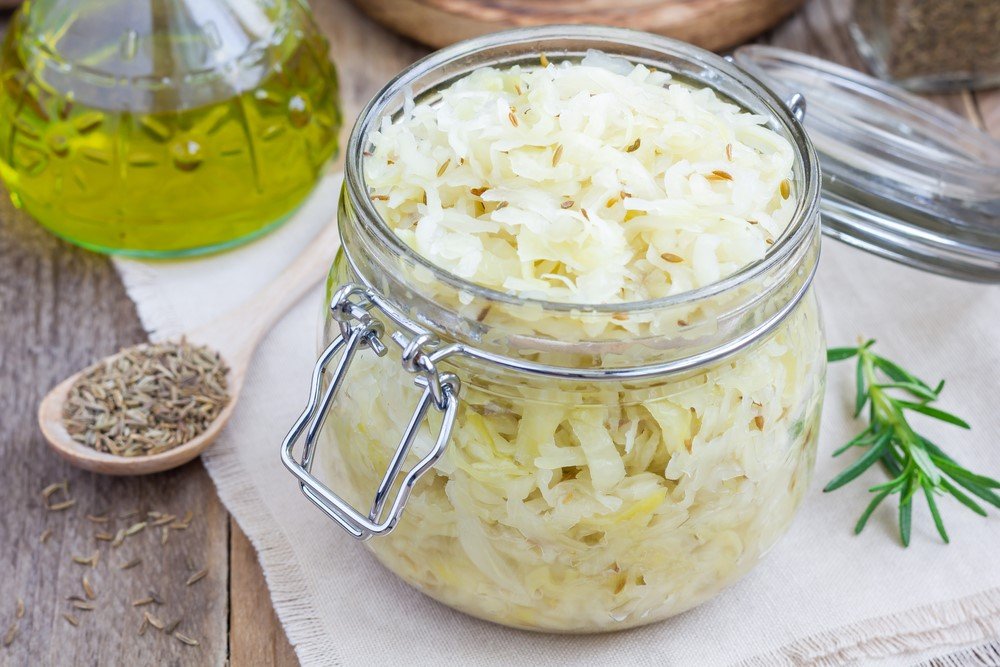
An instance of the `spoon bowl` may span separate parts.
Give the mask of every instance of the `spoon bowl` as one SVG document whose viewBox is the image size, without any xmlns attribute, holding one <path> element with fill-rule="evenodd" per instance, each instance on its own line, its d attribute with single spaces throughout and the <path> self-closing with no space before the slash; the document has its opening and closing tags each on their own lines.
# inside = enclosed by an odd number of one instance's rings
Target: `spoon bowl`
<svg viewBox="0 0 1000 667">
<path fill-rule="evenodd" d="M 107 475 L 140 475 L 160 472 L 180 466 L 199 456 L 220 434 L 233 414 L 254 352 L 261 339 L 285 312 L 325 276 L 339 245 L 339 236 L 335 225 L 329 224 L 312 240 L 304 251 L 271 283 L 248 301 L 207 324 L 184 335 L 185 339 L 194 344 L 206 346 L 218 352 L 228 367 L 227 386 L 230 400 L 205 431 L 188 441 L 169 450 L 150 455 L 122 456 L 100 451 L 74 440 L 68 432 L 63 421 L 65 405 L 71 389 L 84 373 L 123 353 L 114 354 L 67 378 L 52 389 L 41 401 L 38 411 L 38 420 L 42 433 L 52 448 L 64 459 L 76 467 Z M 141 349 L 148 344 L 141 344 L 131 349 Z"/>
</svg>

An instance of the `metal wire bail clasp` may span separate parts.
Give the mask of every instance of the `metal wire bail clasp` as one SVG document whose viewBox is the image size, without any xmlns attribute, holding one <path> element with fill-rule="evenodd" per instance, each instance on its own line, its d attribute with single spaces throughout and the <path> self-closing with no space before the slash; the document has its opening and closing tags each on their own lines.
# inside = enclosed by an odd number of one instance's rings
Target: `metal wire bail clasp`
<svg viewBox="0 0 1000 667">
<path fill-rule="evenodd" d="M 389 533 L 397 523 L 414 484 L 442 455 L 450 437 L 456 414 L 460 382 L 456 376 L 438 371 L 435 361 L 426 351 L 438 345 L 434 336 L 413 326 L 409 327 L 398 316 L 391 318 L 402 328 L 407 328 L 413 337 L 396 330 L 391 339 L 402 348 L 402 365 L 423 391 L 377 490 L 367 516 L 350 505 L 311 473 L 317 439 L 355 354 L 364 347 L 381 357 L 388 351 L 382 340 L 384 325 L 371 312 L 377 309 L 388 315 L 375 294 L 357 285 L 349 284 L 340 288 L 331 301 L 331 312 L 342 333 L 324 350 L 313 370 L 308 405 L 282 442 L 281 461 L 298 479 L 302 493 L 353 536 L 361 540 Z M 407 472 L 403 473 L 403 465 L 431 405 L 444 415 L 434 446 Z M 325 392 L 320 397 L 323 374 L 328 366 L 342 350 Z M 305 430 L 305 441 L 301 457 L 297 461 L 292 450 Z M 392 502 L 386 507 L 390 492 L 401 477 L 402 481 Z"/>
</svg>

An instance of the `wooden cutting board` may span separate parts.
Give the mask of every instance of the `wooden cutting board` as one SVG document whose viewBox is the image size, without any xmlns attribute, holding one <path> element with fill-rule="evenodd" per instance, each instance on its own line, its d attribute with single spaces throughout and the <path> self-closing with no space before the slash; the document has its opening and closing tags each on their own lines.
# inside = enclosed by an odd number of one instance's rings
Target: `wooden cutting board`
<svg viewBox="0 0 1000 667">
<path fill-rule="evenodd" d="M 803 0 L 351 0 L 360 8 L 379 22 L 393 30 L 428 45 L 438 48 L 466 38 L 508 28 L 561 23 L 612 25 L 659 33 L 714 50 L 724 49 L 743 42 L 775 25 L 799 7 Z"/>
</svg>

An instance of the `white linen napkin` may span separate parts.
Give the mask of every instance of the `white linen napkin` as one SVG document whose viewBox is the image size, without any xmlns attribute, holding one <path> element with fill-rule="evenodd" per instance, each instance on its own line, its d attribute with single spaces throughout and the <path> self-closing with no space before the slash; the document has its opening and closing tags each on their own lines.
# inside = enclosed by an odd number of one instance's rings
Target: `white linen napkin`
<svg viewBox="0 0 1000 667">
<path fill-rule="evenodd" d="M 319 287 L 290 311 L 263 342 L 251 366 L 239 405 L 226 431 L 203 457 L 221 498 L 256 547 L 278 615 L 302 663 L 312 665 L 720 665 L 725 664 L 834 665 L 880 658 L 880 664 L 906 664 L 1000 637 L 1000 511 L 981 519 L 948 498 L 939 502 L 953 543 L 941 545 L 923 502 L 916 502 L 911 547 L 899 546 L 894 501 L 883 503 L 859 537 L 851 529 L 869 498 L 865 488 L 884 479 L 871 470 L 861 480 L 827 495 L 820 488 L 846 464 L 829 453 L 860 429 L 851 418 L 853 371 L 847 363 L 831 365 L 815 480 L 792 528 L 754 572 L 711 602 L 666 622 L 617 634 L 565 636 L 526 633 L 475 620 L 430 600 L 400 581 L 302 497 L 290 474 L 279 464 L 279 443 L 304 406 L 316 353 L 318 320 L 324 306 Z M 971 432 L 923 419 L 919 425 L 969 468 L 993 476 L 1000 474 L 1000 288 L 962 283 L 893 264 L 826 239 L 817 284 L 830 345 L 851 345 L 860 336 L 878 338 L 878 351 L 903 363 L 929 381 L 948 379 L 941 406 L 959 413 L 973 425 Z M 221 255 L 176 262 L 115 261 L 145 327 L 155 340 L 172 336 L 201 324 L 254 294 L 284 268 L 335 213 L 340 175 L 330 175 L 288 224 L 258 241 Z"/>
</svg>

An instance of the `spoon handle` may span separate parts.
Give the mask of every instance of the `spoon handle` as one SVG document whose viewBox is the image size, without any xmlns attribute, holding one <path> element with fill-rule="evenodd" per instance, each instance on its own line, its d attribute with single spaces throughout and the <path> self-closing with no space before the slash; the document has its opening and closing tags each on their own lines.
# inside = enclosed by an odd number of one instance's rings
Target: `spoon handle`
<svg viewBox="0 0 1000 667">
<path fill-rule="evenodd" d="M 283 314 L 325 276 L 339 247 L 340 240 L 337 225 L 332 223 L 327 225 L 287 267 L 278 277 L 250 299 L 194 331 L 188 333 L 188 337 L 193 341 L 209 345 L 219 351 L 234 370 L 248 362 L 261 337 L 270 330 Z"/>
</svg>

